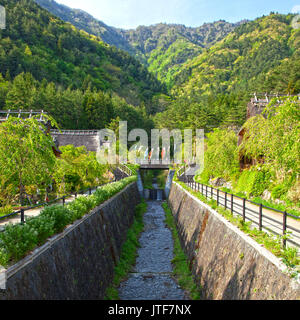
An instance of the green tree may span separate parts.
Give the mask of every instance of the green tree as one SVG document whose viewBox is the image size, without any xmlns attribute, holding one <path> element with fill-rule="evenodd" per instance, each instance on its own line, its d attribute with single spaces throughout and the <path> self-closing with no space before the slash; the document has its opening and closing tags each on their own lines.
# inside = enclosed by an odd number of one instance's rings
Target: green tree
<svg viewBox="0 0 300 320">
<path fill-rule="evenodd" d="M 279 105 L 275 98 L 264 110 L 264 116 L 260 115 L 249 119 L 245 124 L 246 134 L 240 147 L 240 151 L 250 158 L 257 159 L 264 157 L 264 166 L 277 173 L 278 177 L 285 177 L 292 174 L 295 177 L 300 174 L 300 113 L 299 102 L 294 98 L 286 98 L 284 103 Z"/>
<path fill-rule="evenodd" d="M 233 130 L 225 129 L 219 129 L 219 128 L 208 134 L 207 135 L 205 154 L 205 161 L 204 170 L 200 177 L 207 182 L 210 178 L 217 177 L 222 177 L 229 180 L 236 174 L 239 172 L 239 159 L 237 143 L 237 138 L 236 134 Z"/>
<path fill-rule="evenodd" d="M 51 182 L 56 160 L 55 156 L 52 149 L 54 145 L 52 137 L 46 133 L 46 127 L 34 118 L 26 119 L 15 118 L 11 117 L 5 122 L 0 125 L 0 176 L 5 179 L 7 184 L 12 184 L 16 186 L 20 195 L 20 202 L 23 203 L 25 192 L 25 187 L 33 185 L 39 188 L 47 186 Z"/>
<path fill-rule="evenodd" d="M 57 161 L 55 171 L 53 177 L 57 186 L 57 190 L 59 194 L 65 194 L 87 188 L 102 184 L 106 181 L 104 175 L 108 168 L 107 166 L 98 163 L 94 152 L 88 152 L 85 146 L 75 148 L 73 145 L 61 146 L 62 156 Z"/>
</svg>

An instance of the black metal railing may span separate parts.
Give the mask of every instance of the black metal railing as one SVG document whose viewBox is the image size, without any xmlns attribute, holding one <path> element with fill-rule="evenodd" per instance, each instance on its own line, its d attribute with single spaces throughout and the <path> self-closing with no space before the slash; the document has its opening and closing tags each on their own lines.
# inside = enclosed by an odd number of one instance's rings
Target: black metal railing
<svg viewBox="0 0 300 320">
<path fill-rule="evenodd" d="M 68 194 L 58 198 L 53 199 L 53 200 L 42 203 L 32 206 L 24 208 L 22 208 L 19 210 L 6 215 L 0 217 L 0 220 L 4 220 L 13 216 L 20 214 L 21 225 L 25 223 L 25 212 L 34 209 L 51 205 L 52 204 L 57 203 L 62 200 L 62 202 L 63 207 L 65 204 L 67 199 L 74 196 L 76 200 L 78 195 L 90 195 L 99 188 L 123 179 L 126 177 L 132 176 L 132 171 L 127 167 L 123 165 L 119 165 L 119 167 L 123 168 L 119 170 L 121 170 L 126 174 L 121 177 L 119 177 L 115 176 L 115 179 L 107 183 L 94 187 L 92 187 Z"/>
<path fill-rule="evenodd" d="M 300 247 L 300 217 L 289 213 L 285 211 L 283 211 L 260 204 L 244 198 L 201 183 L 195 182 L 193 178 L 188 176 L 185 182 L 188 187 L 195 191 L 199 192 L 208 199 L 215 200 L 218 206 L 222 206 L 226 209 L 231 211 L 231 213 L 241 217 L 244 222 L 249 221 L 256 225 L 260 231 L 265 230 L 263 231 L 271 232 L 276 235 L 282 236 L 282 244 L 285 249 L 288 242 L 296 247 Z M 266 210 L 280 214 L 281 215 L 272 216 L 267 214 Z M 297 222 L 292 225 L 294 220 Z M 295 226 L 297 225 L 299 220 L 299 226 Z"/>
</svg>

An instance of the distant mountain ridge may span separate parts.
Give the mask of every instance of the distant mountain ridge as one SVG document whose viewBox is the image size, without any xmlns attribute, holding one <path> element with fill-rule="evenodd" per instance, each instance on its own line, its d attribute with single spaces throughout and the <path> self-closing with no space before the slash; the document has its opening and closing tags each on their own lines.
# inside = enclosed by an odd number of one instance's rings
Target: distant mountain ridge
<svg viewBox="0 0 300 320">
<path fill-rule="evenodd" d="M 132 54 L 130 47 L 127 42 L 122 36 L 119 32 L 117 28 L 111 27 L 107 25 L 101 21 L 96 19 L 85 11 L 78 9 L 73 9 L 67 6 L 58 3 L 52 0 L 33 0 L 38 4 L 53 14 L 66 22 L 73 24 L 76 28 L 81 29 L 91 34 L 98 36 L 105 42 L 111 45 L 113 45 Z"/>
<path fill-rule="evenodd" d="M 150 71 L 156 75 L 158 79 L 167 83 L 170 88 L 172 86 L 173 76 L 180 68 L 182 64 L 193 58 L 201 53 L 203 48 L 207 48 L 221 40 L 246 20 L 236 23 L 230 23 L 223 20 L 211 23 L 206 23 L 201 26 L 195 28 L 189 27 L 179 24 L 167 24 L 161 23 L 149 26 L 139 26 L 138 28 L 127 30 L 111 27 L 100 21 L 84 11 L 77 9 L 72 9 L 64 5 L 59 4 L 52 0 L 34 0 L 40 5 L 58 17 L 91 34 L 98 36 L 105 42 L 126 51 L 148 67 Z"/>
<path fill-rule="evenodd" d="M 79 89 L 90 86 L 99 90 L 115 93 L 134 106 L 139 106 L 143 103 L 150 108 L 153 104 L 151 99 L 155 96 L 165 92 L 164 86 L 138 61 L 126 52 L 103 42 L 98 37 L 89 34 L 60 19 L 31 0 L 2 0 L 1 3 L 6 9 L 7 28 L 0 31 L 0 68 L 2 75 L 8 74 L 7 79 L 13 79 L 23 72 L 31 73 L 35 80 L 51 82 L 64 88 Z"/>
</svg>

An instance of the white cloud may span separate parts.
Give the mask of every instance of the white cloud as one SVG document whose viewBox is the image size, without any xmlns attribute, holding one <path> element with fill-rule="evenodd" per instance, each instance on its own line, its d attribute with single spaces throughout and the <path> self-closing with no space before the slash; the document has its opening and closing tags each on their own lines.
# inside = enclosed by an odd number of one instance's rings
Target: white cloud
<svg viewBox="0 0 300 320">
<path fill-rule="evenodd" d="M 299 13 L 300 15 L 300 5 L 295 5 L 292 9 L 292 13 Z"/>
</svg>

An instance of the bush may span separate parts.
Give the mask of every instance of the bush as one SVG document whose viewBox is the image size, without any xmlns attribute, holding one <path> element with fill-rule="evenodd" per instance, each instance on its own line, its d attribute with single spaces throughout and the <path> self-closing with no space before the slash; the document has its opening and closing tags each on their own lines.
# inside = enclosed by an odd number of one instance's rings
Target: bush
<svg viewBox="0 0 300 320">
<path fill-rule="evenodd" d="M 13 206 L 6 206 L 4 207 L 0 207 L 0 217 L 3 216 L 5 216 L 13 212 L 14 211 L 12 207 Z"/>
<path fill-rule="evenodd" d="M 55 218 L 54 216 L 50 217 L 45 215 L 42 215 L 37 218 L 31 218 L 27 220 L 26 224 L 31 226 L 32 230 L 36 230 L 37 240 L 37 244 L 42 244 L 48 238 L 56 232 L 55 227 L 56 223 Z"/>
<path fill-rule="evenodd" d="M 12 260 L 16 261 L 24 257 L 26 253 L 34 249 L 38 243 L 38 231 L 29 224 L 21 225 L 13 225 L 9 224 L 11 225 L 6 226 L 5 231 L 0 234 L 0 240 L 1 246 L 2 251 L 6 252 L 6 260 Z M 1 266 L 3 263 L 3 261 L 0 261 Z"/>
<path fill-rule="evenodd" d="M 49 221 L 53 221 L 53 227 L 55 232 L 59 232 L 63 230 L 64 227 L 68 224 L 72 222 L 72 213 L 68 208 L 61 205 L 56 205 L 48 207 L 44 209 L 43 209 L 39 217 L 35 218 L 38 220 L 42 218 L 48 219 Z"/>
<path fill-rule="evenodd" d="M 287 193 L 288 190 L 287 187 L 281 184 L 276 186 L 272 189 L 271 195 L 273 199 L 277 199 L 282 198 L 280 197 Z"/>
<path fill-rule="evenodd" d="M 262 194 L 268 187 L 270 185 L 270 181 L 271 175 L 269 172 L 261 170 L 261 171 L 256 170 L 254 171 L 245 170 L 243 172 L 238 180 L 236 188 L 235 188 L 237 192 L 245 192 L 249 195 L 254 196 L 258 196 Z"/>
<path fill-rule="evenodd" d="M 120 191 L 127 185 L 136 180 L 136 176 L 133 176 L 112 184 L 106 185 L 97 190 L 94 194 L 87 197 L 82 196 L 73 201 L 65 206 L 59 205 L 55 205 L 44 208 L 39 216 L 27 220 L 26 224 L 7 225 L 4 231 L 0 233 L 0 265 L 6 266 L 11 262 L 15 262 L 23 258 L 29 252 L 39 245 L 43 244 L 47 239 L 55 234 L 60 232 L 69 224 L 80 218 L 90 210 L 113 196 Z"/>
<path fill-rule="evenodd" d="M 225 179 L 229 179 L 234 176 L 239 172 L 239 164 L 237 142 L 237 136 L 233 130 L 223 129 L 216 129 L 212 132 L 207 134 L 208 139 L 206 140 L 205 163 L 204 170 L 200 177 L 200 181 L 207 183 L 210 178 L 215 177 L 222 177 Z"/>
</svg>

